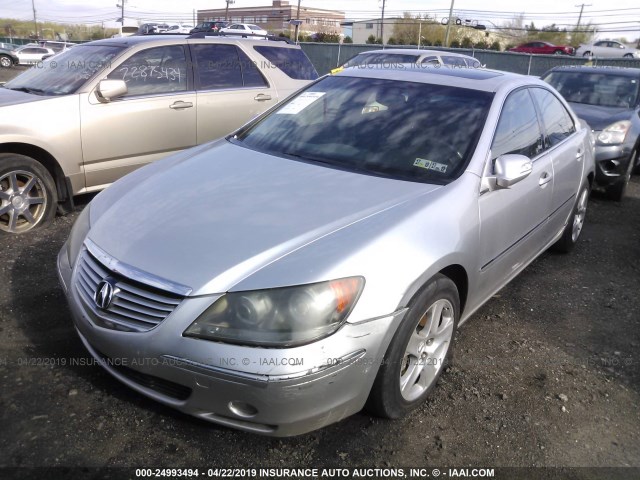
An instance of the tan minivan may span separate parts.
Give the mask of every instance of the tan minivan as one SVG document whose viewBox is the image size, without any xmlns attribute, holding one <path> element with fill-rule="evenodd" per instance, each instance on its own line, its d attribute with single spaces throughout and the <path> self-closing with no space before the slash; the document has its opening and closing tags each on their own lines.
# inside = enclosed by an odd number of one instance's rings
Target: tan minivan
<svg viewBox="0 0 640 480">
<path fill-rule="evenodd" d="M 226 135 L 316 78 L 317 72 L 300 47 L 283 41 L 226 37 L 207 37 L 203 33 L 190 36 L 137 36 L 102 40 L 79 45 L 35 66 L 4 85 L 0 92 L 0 233 L 22 233 L 44 224 L 53 217 L 58 206 L 62 210 L 71 206 L 74 195 L 100 190 L 138 167 L 176 152 Z"/>
</svg>

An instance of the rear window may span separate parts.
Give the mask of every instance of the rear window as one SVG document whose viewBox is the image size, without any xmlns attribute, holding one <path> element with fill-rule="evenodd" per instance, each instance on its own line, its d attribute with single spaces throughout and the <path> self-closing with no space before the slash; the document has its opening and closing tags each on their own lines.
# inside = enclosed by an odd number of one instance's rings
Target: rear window
<svg viewBox="0 0 640 480">
<path fill-rule="evenodd" d="M 254 49 L 263 56 L 273 65 L 282 71 L 288 76 L 293 79 L 300 80 L 315 80 L 318 76 L 316 69 L 301 49 L 293 48 L 282 48 L 270 46 L 254 46 Z"/>
</svg>

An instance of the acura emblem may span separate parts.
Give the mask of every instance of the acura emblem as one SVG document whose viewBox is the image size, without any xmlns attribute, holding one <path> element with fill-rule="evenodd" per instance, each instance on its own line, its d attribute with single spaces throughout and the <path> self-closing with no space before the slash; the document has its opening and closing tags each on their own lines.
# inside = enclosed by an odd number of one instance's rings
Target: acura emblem
<svg viewBox="0 0 640 480">
<path fill-rule="evenodd" d="M 109 308 L 115 294 L 117 294 L 119 290 L 109 279 L 105 279 L 99 283 L 96 289 L 94 296 L 94 301 L 97 306 L 98 307 L 105 310 Z"/>
</svg>

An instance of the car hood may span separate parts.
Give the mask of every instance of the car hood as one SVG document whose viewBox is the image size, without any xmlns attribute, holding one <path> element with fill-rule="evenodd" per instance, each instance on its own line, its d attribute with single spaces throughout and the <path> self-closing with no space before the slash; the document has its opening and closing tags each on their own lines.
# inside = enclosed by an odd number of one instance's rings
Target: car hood
<svg viewBox="0 0 640 480">
<path fill-rule="evenodd" d="M 134 173 L 137 182 L 119 182 L 95 199 L 96 208 L 92 205 L 92 225 L 88 238 L 115 259 L 137 269 L 191 288 L 193 295 L 223 293 L 261 268 L 318 239 L 415 198 L 437 190 L 439 186 L 374 177 L 268 155 L 222 141 L 181 162 L 168 159 L 169 168 L 149 167 L 150 175 L 144 176 L 144 170 Z"/>
<path fill-rule="evenodd" d="M 0 107 L 5 106 L 27 103 L 31 102 L 44 100 L 51 97 L 46 96 L 42 96 L 31 94 L 25 92 L 12 90 L 7 88 L 0 87 Z"/>
<path fill-rule="evenodd" d="M 592 129 L 598 131 L 602 130 L 614 122 L 622 120 L 627 120 L 632 116 L 633 109 L 621 107 L 608 107 L 589 105 L 578 103 L 569 102 L 572 108 L 579 118 L 585 120 Z"/>
</svg>

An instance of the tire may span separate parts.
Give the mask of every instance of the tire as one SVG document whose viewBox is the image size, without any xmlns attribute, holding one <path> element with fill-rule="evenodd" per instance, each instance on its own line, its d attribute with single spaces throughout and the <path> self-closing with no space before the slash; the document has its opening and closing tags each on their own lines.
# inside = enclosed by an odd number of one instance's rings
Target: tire
<svg viewBox="0 0 640 480">
<path fill-rule="evenodd" d="M 606 193 L 608 198 L 615 201 L 620 202 L 624 197 L 626 190 L 628 184 L 630 180 L 632 172 L 634 168 L 637 151 L 634 149 L 630 156 L 628 165 L 624 175 L 623 175 L 619 181 L 605 188 Z"/>
<path fill-rule="evenodd" d="M 452 359 L 452 344 L 460 313 L 460 303 L 458 291 L 453 281 L 444 275 L 438 274 L 412 299 L 406 316 L 398 328 L 386 352 L 371 391 L 365 408 L 374 415 L 392 419 L 402 417 L 422 403 L 435 386 L 440 375 Z M 431 323 L 435 318 L 439 323 Z M 425 334 L 426 329 L 431 330 Z"/>
<path fill-rule="evenodd" d="M 583 55 L 583 57 L 589 57 L 591 56 L 591 52 L 590 51 L 586 51 Z"/>
<path fill-rule="evenodd" d="M 560 50 L 556 50 L 555 52 L 554 50 L 554 55 L 563 55 L 564 53 L 564 52 Z"/>
<path fill-rule="evenodd" d="M 43 165 L 29 157 L 16 154 L 0 154 L 0 233 L 9 234 L 21 234 L 43 226 L 49 223 L 55 215 L 57 204 L 57 196 L 55 183 L 51 175 Z"/>
<path fill-rule="evenodd" d="M 0 67 L 3 68 L 9 68 L 13 66 L 13 62 L 12 58 L 6 55 L 0 55 Z"/>
<path fill-rule="evenodd" d="M 584 225 L 590 191 L 590 186 L 586 181 L 578 194 L 576 203 L 563 233 L 559 240 L 552 246 L 552 250 L 562 253 L 569 253 L 574 247 L 582 231 Z"/>
<path fill-rule="evenodd" d="M 634 57 L 634 55 L 630 53 L 629 53 L 627 54 L 626 54 L 622 57 L 627 58 L 633 59 Z"/>
</svg>

